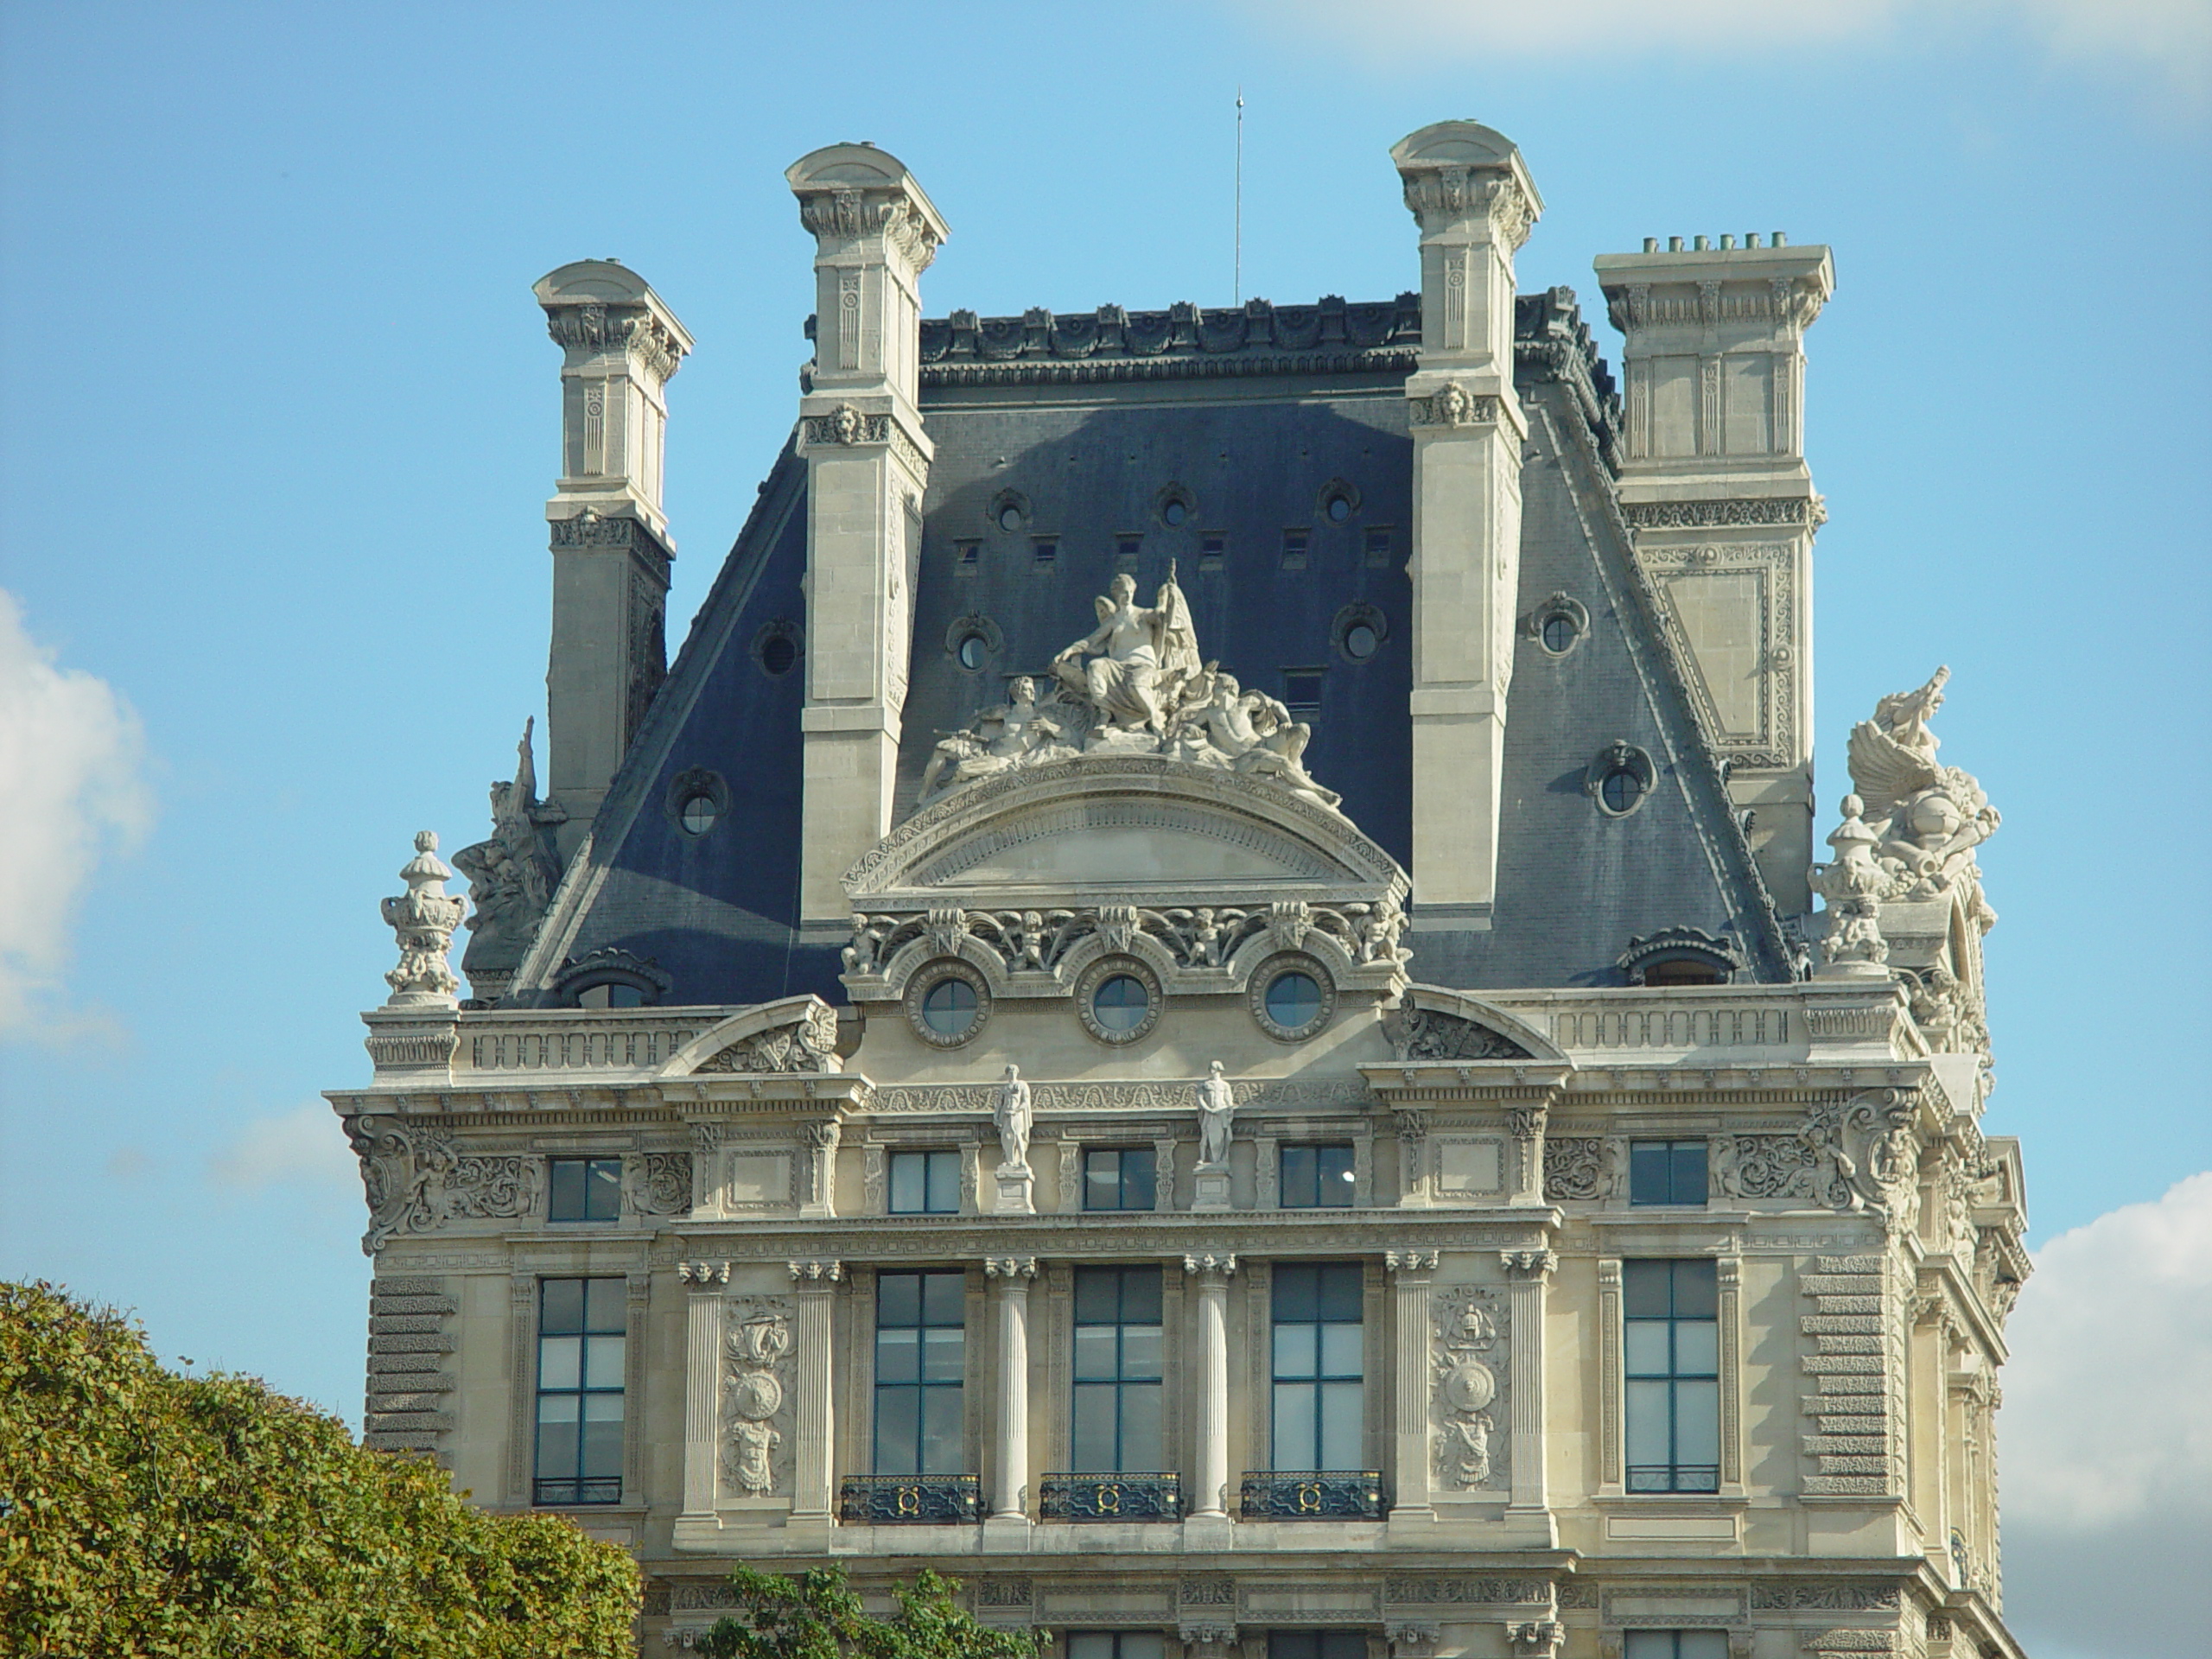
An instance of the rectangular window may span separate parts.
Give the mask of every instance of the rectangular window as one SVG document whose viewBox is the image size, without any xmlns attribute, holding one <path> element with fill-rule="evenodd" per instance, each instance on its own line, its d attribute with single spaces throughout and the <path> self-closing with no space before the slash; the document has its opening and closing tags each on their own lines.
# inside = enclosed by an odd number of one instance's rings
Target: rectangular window
<svg viewBox="0 0 2212 1659">
<path fill-rule="evenodd" d="M 893 1214 L 957 1214 L 961 1206 L 961 1154 L 954 1150 L 893 1153 L 889 1159 L 889 1211 Z"/>
<path fill-rule="evenodd" d="M 1631 1205 L 1704 1205 L 1707 1201 L 1707 1141 L 1701 1139 L 1678 1141 L 1630 1141 L 1630 1198 Z"/>
<path fill-rule="evenodd" d="M 1274 1266 L 1272 1290 L 1273 1463 L 1276 1470 L 1349 1471 L 1360 1469 L 1363 1462 L 1363 1271 L 1357 1264 L 1278 1263 Z"/>
<path fill-rule="evenodd" d="M 1392 563 L 1393 547 L 1393 532 L 1389 526 L 1377 526 L 1366 529 L 1363 537 L 1363 552 L 1366 564 L 1370 567 L 1387 567 Z"/>
<path fill-rule="evenodd" d="M 1089 1211 L 1152 1211 L 1155 1205 L 1155 1155 L 1153 1148 L 1088 1148 L 1084 1152 L 1084 1208 Z"/>
<path fill-rule="evenodd" d="M 1351 1207 L 1354 1202 L 1356 1182 L 1353 1148 L 1349 1145 L 1294 1146 L 1284 1146 L 1280 1152 L 1280 1204 L 1282 1208 Z"/>
<path fill-rule="evenodd" d="M 621 1166 L 620 1159 L 555 1158 L 550 1160 L 549 1220 L 556 1223 L 615 1221 L 620 1218 Z"/>
<path fill-rule="evenodd" d="M 1268 1640 L 1268 1659 L 1366 1659 L 1369 1646 L 1365 1633 L 1356 1630 L 1288 1630 L 1270 1632 Z"/>
<path fill-rule="evenodd" d="M 957 565 L 966 569 L 972 569 L 979 564 L 981 542 L 976 540 L 962 540 L 955 543 Z"/>
<path fill-rule="evenodd" d="M 1625 1632 L 1622 1659 L 1727 1659 L 1730 1652 L 1726 1631 L 1718 1630 L 1655 1631 L 1648 1630 Z"/>
<path fill-rule="evenodd" d="M 962 1472 L 964 1463 L 963 1411 L 965 1279 L 957 1271 L 879 1274 L 875 1363 L 874 1470 L 878 1474 L 940 1474 Z"/>
<path fill-rule="evenodd" d="M 1071 1631 L 1067 1639 L 1068 1659 L 1165 1659 L 1165 1637 L 1159 1631 L 1111 1632 L 1108 1631 Z"/>
<path fill-rule="evenodd" d="M 624 1278 L 550 1279 L 541 1281 L 538 1332 L 535 1503 L 563 1504 L 618 1503 L 621 1499 L 626 1287 Z"/>
<path fill-rule="evenodd" d="M 1284 668 L 1283 674 L 1285 706 L 1294 719 L 1309 722 L 1319 718 L 1321 711 L 1321 690 L 1324 670 L 1317 668 Z"/>
<path fill-rule="evenodd" d="M 1281 567 L 1284 570 L 1301 570 L 1306 568 L 1309 543 L 1309 531 L 1304 529 L 1287 529 L 1283 531 Z"/>
<path fill-rule="evenodd" d="M 1158 1267 L 1078 1269 L 1074 1282 L 1073 1459 L 1077 1471 L 1086 1472 L 1163 1472 L 1162 1394 L 1162 1274 Z"/>
<path fill-rule="evenodd" d="M 1719 1416 L 1717 1279 L 1715 1262 L 1707 1260 L 1631 1261 L 1623 1263 L 1624 1360 L 1627 1487 L 1630 1492 L 1713 1492 L 1718 1491 Z"/>
<path fill-rule="evenodd" d="M 1222 568 L 1225 555 L 1225 535 L 1220 532 L 1205 532 L 1201 535 L 1199 566 L 1200 570 L 1217 570 Z"/>
<path fill-rule="evenodd" d="M 1135 533 L 1121 533 L 1115 537 L 1116 563 L 1124 568 L 1134 567 L 1139 558 L 1141 547 L 1141 537 Z"/>
<path fill-rule="evenodd" d="M 1056 562 L 1058 542 L 1056 537 L 1035 537 L 1033 541 L 1034 561 L 1039 565 L 1049 565 Z"/>
</svg>

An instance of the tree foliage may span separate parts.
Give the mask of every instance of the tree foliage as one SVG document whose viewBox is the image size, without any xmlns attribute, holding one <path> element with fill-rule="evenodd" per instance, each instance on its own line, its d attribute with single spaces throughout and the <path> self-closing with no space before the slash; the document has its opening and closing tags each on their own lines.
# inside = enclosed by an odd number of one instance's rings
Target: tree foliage
<svg viewBox="0 0 2212 1659">
<path fill-rule="evenodd" d="M 472 1508 L 434 1464 L 358 1447 L 341 1422 L 245 1376 L 179 1376 L 157 1363 L 138 1328 L 111 1310 L 92 1309 L 46 1284 L 0 1284 L 0 1651 L 51 1659 L 588 1659 L 633 1654 L 639 1575 L 628 1554 L 554 1516 L 496 1516 Z"/>
<path fill-rule="evenodd" d="M 1036 1659 L 1036 1632 L 995 1630 L 979 1624 L 954 1600 L 958 1583 L 926 1570 L 896 1592 L 899 1610 L 887 1619 L 870 1616 L 849 1585 L 842 1567 L 809 1570 L 794 1576 L 768 1574 L 741 1566 L 729 1578 L 743 1615 L 720 1620 L 699 1643 L 697 1651 L 711 1659 Z"/>
</svg>

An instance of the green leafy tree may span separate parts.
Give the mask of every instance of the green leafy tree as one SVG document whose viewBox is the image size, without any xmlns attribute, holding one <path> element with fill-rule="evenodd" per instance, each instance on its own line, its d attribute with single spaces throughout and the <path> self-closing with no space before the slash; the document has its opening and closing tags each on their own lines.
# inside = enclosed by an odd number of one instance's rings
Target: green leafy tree
<svg viewBox="0 0 2212 1659">
<path fill-rule="evenodd" d="M 493 1516 L 469 1506 L 434 1464 L 358 1447 L 341 1422 L 245 1376 L 181 1376 L 161 1367 L 131 1321 L 73 1300 L 50 1285 L 0 1283 L 0 1651 L 43 1659 L 598 1659 L 633 1654 L 639 1576 L 630 1556 L 554 1516 Z"/>
<path fill-rule="evenodd" d="M 794 1576 L 767 1574 L 741 1566 L 729 1579 L 743 1613 L 720 1620 L 699 1643 L 697 1651 L 712 1659 L 1035 1659 L 1039 1632 L 996 1630 L 979 1624 L 956 1602 L 958 1583 L 925 1569 L 911 1586 L 895 1590 L 899 1610 L 888 1618 L 868 1615 L 841 1567 L 809 1570 Z"/>
</svg>

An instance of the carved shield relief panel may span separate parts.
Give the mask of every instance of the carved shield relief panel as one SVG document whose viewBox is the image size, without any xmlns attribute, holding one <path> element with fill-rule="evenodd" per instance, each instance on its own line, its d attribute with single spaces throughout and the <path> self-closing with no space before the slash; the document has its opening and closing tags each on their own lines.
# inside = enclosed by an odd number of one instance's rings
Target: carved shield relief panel
<svg viewBox="0 0 2212 1659">
<path fill-rule="evenodd" d="M 1442 1493 L 1502 1491 L 1510 1486 L 1509 1404 L 1510 1306 L 1499 1293 L 1465 1287 L 1439 1289 L 1433 1302 L 1434 1338 L 1432 1351 L 1434 1472 Z"/>
</svg>

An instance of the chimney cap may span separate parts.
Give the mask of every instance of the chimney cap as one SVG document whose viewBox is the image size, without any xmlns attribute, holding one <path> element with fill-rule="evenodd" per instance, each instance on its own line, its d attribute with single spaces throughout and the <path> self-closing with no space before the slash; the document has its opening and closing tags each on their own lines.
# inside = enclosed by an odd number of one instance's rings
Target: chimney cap
<svg viewBox="0 0 2212 1659">
<path fill-rule="evenodd" d="M 582 306 L 644 307 L 666 327 L 688 354 L 696 342 L 666 304 L 643 278 L 613 259 L 588 259 L 565 264 L 541 277 L 532 287 L 537 301 L 548 312 Z"/>
</svg>

